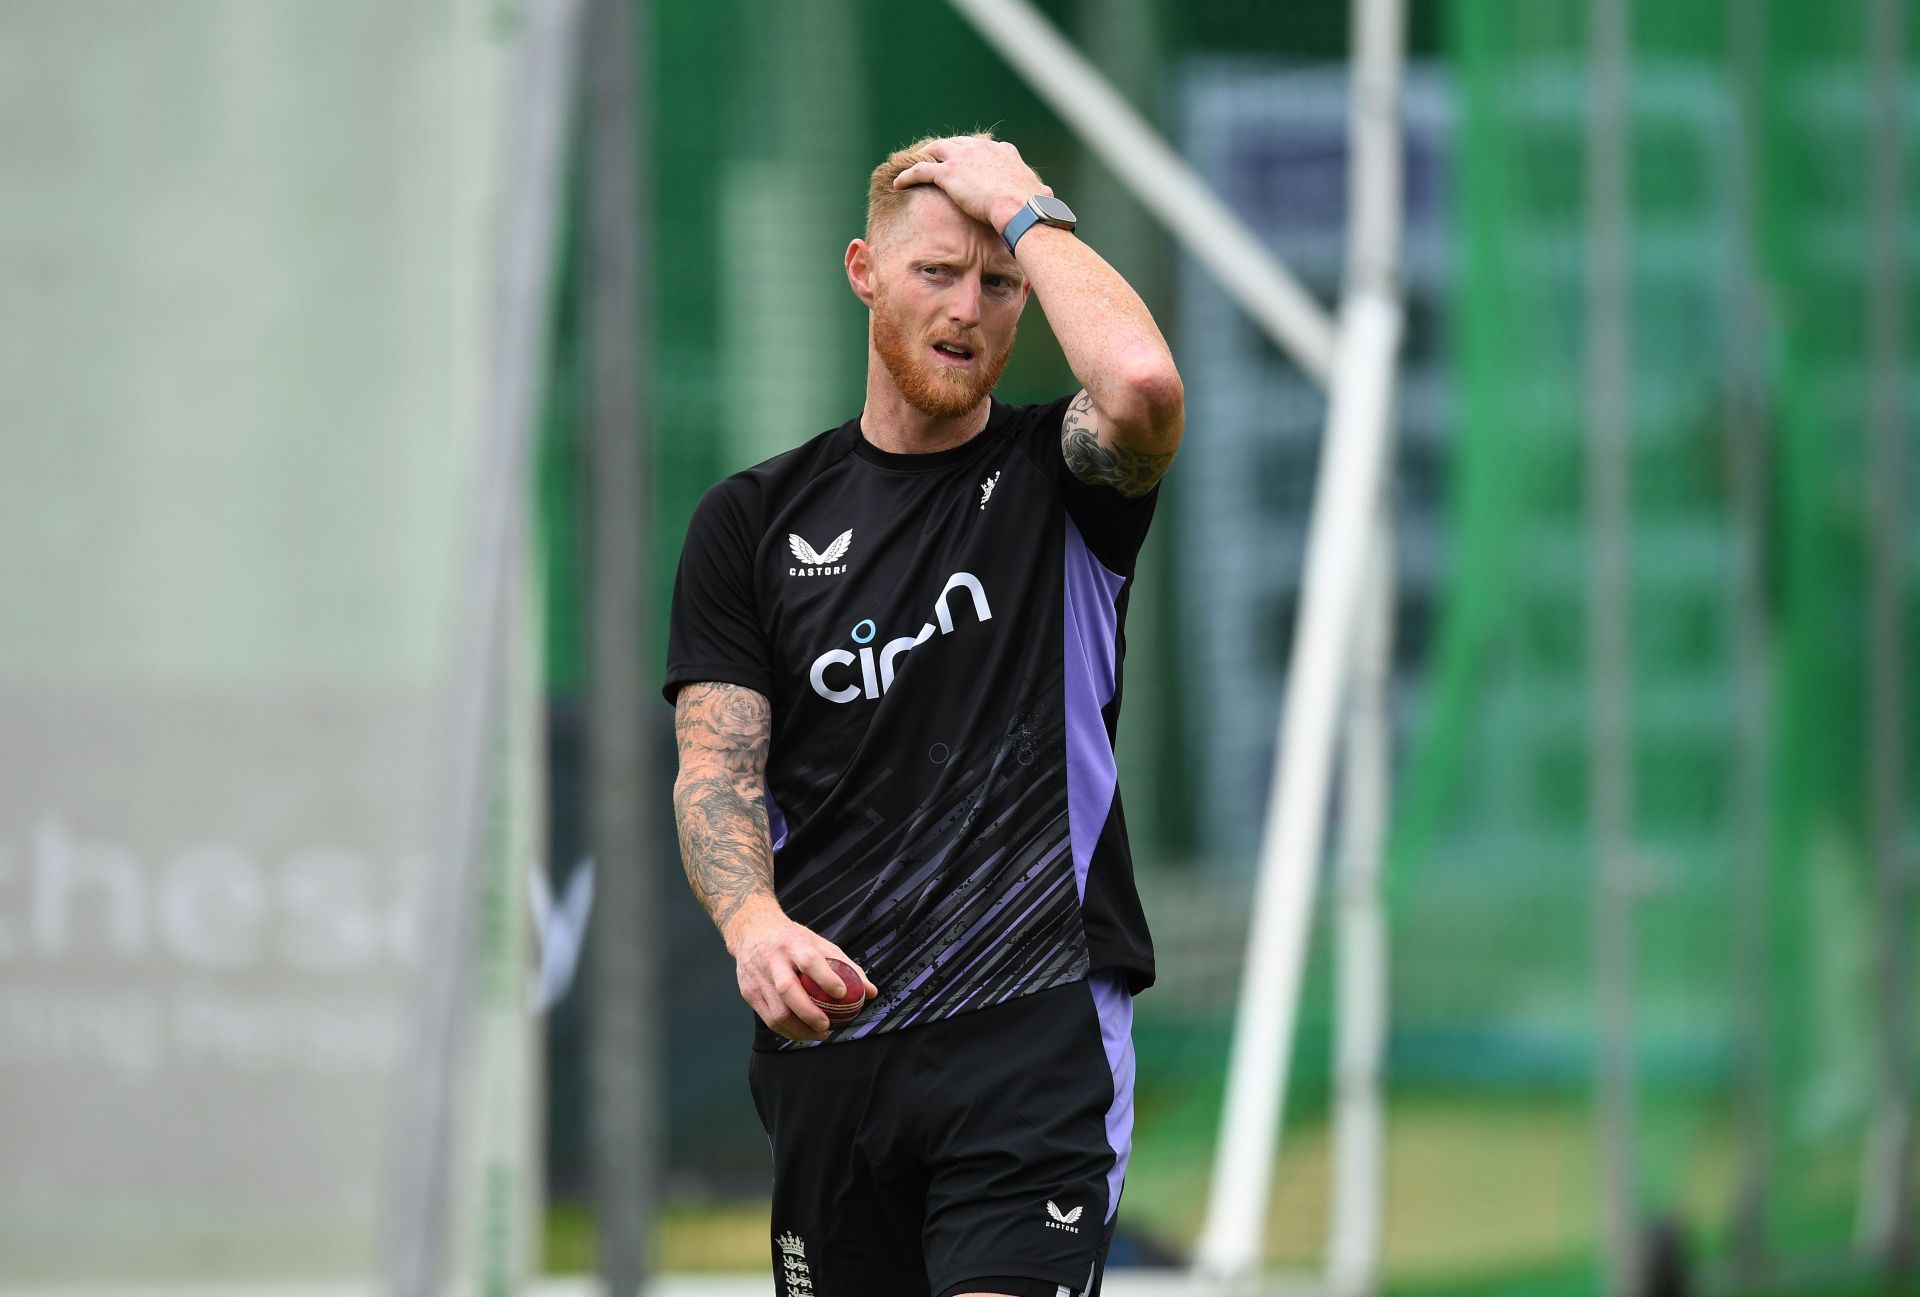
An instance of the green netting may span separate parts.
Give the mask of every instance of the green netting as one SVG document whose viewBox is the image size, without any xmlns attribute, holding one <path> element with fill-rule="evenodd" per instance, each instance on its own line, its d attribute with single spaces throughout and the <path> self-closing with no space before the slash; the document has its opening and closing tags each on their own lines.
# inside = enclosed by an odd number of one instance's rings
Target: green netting
<svg viewBox="0 0 1920 1297">
<path fill-rule="evenodd" d="M 1647 1219 L 1674 1220 L 1707 1263 L 1788 1270 L 1855 1249 L 1885 1030 L 1868 807 L 1868 717 L 1880 702 L 1867 658 L 1870 452 L 1867 322 L 1876 288 L 1912 302 L 1914 260 L 1874 263 L 1870 175 L 1891 142 L 1871 130 L 1872 61 L 1864 6 L 1634 6 L 1625 129 L 1630 159 L 1630 717 L 1637 966 L 1634 970 L 1637 1194 Z M 1465 0 L 1453 6 L 1461 271 L 1453 300 L 1460 399 L 1451 523 L 1458 552 L 1430 711 L 1401 790 L 1394 1007 L 1397 1093 L 1525 1099 L 1582 1119 L 1540 1130 L 1572 1177 L 1556 1187 L 1572 1210 L 1553 1251 L 1592 1255 L 1601 1243 L 1593 1127 L 1596 1001 L 1590 820 L 1587 341 L 1591 313 L 1587 6 L 1570 0 Z M 1899 89 L 1907 184 L 1899 228 L 1909 228 L 1920 112 Z M 1898 538 L 1912 622 L 1914 530 Z M 1914 443 L 1911 398 L 1896 434 Z M 1566 1282 L 1591 1290 L 1593 1271 L 1576 1268 Z M 1920 722 L 1909 687 L 1905 734 Z"/>
</svg>

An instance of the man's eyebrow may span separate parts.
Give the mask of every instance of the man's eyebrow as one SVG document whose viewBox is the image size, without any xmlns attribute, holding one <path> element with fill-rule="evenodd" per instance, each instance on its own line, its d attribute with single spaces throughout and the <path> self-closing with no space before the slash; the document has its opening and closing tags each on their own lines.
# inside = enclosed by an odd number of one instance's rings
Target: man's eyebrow
<svg viewBox="0 0 1920 1297">
<path fill-rule="evenodd" d="M 954 265 L 971 259 L 972 254 L 965 250 L 942 246 L 934 248 L 923 248 L 907 255 L 907 263 L 914 266 L 933 265 Z M 982 264 L 981 274 L 997 276 L 1017 284 L 1027 282 L 1016 262 L 993 262 Z"/>
</svg>

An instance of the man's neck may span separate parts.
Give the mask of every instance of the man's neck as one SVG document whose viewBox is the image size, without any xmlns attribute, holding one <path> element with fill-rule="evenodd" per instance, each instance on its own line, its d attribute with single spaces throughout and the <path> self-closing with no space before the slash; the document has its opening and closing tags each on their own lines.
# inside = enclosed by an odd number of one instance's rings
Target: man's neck
<svg viewBox="0 0 1920 1297">
<path fill-rule="evenodd" d="M 929 453 L 952 448 L 968 442 L 985 428 L 991 413 L 991 397 L 984 397 L 974 409 L 954 418 L 931 417 L 906 402 L 880 358 L 870 354 L 866 397 L 860 420 L 861 433 L 867 441 L 883 451 L 906 454 Z"/>
</svg>

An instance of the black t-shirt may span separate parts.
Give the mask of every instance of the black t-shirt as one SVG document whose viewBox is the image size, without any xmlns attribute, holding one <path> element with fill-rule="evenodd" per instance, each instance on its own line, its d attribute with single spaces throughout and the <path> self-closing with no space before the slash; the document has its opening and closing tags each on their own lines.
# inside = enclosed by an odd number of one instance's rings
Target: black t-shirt
<svg viewBox="0 0 1920 1297">
<path fill-rule="evenodd" d="M 961 447 L 925 454 L 889 454 L 863 439 L 857 419 L 715 485 L 691 519 L 674 591 L 665 696 L 692 682 L 733 682 L 766 695 L 774 718 L 766 781 L 778 900 L 789 917 L 834 941 L 865 968 L 881 994 L 837 1041 L 929 1022 L 1119 968 L 1136 992 L 1153 982 L 1152 945 L 1135 886 L 1113 760 L 1128 591 L 1158 492 L 1133 500 L 1070 475 L 1059 444 L 1066 399 L 1035 407 L 993 403 L 986 429 Z M 759 1024 L 757 1048 L 783 1044 Z"/>
</svg>

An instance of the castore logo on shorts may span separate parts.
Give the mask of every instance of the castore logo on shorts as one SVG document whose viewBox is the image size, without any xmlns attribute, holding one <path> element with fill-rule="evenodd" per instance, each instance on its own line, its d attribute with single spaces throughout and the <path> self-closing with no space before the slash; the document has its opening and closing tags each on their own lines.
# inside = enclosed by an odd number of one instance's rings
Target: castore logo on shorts
<svg viewBox="0 0 1920 1297">
<path fill-rule="evenodd" d="M 873 645 L 878 633 L 874 620 L 865 618 L 852 629 L 851 638 L 859 647 L 858 655 L 843 648 L 828 649 L 813 661 L 808 678 L 814 691 L 824 699 L 841 705 L 863 698 L 876 701 L 890 689 L 896 674 L 898 657 L 934 636 L 936 627 L 941 635 L 954 633 L 955 624 L 948 598 L 957 587 L 969 593 L 977 621 L 983 623 L 993 618 L 984 588 L 977 576 L 959 571 L 949 577 L 935 603 L 935 621 L 924 624 L 916 635 L 895 638 L 880 646 L 877 653 Z M 828 680 L 829 670 L 859 666 L 859 683 L 834 684 Z"/>
</svg>

